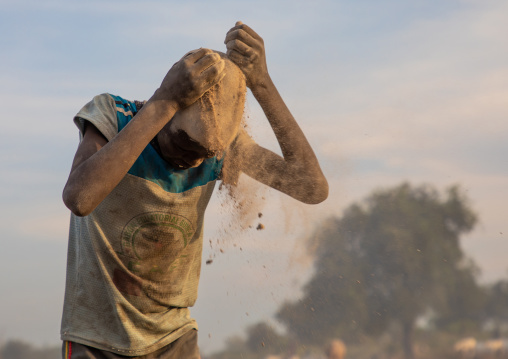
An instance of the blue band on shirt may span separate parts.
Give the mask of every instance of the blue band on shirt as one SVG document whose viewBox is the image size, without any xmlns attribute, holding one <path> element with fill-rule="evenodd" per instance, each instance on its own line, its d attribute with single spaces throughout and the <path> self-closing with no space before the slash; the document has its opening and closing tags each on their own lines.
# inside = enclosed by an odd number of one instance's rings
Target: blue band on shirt
<svg viewBox="0 0 508 359">
<path fill-rule="evenodd" d="M 167 192 L 176 193 L 181 193 L 196 187 L 204 185 L 218 178 L 223 164 L 223 159 L 217 159 L 217 157 L 206 159 L 197 167 L 181 170 L 175 168 L 165 161 L 149 143 L 127 173 L 150 181 L 158 185 Z M 134 102 L 109 94 L 115 101 L 117 110 L 118 132 L 122 130 L 137 112 L 137 108 Z"/>
</svg>

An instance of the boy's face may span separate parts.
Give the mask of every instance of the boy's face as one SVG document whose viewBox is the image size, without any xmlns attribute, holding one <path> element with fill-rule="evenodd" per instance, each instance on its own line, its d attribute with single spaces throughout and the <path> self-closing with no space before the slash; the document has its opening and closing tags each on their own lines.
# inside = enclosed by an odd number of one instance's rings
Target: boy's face
<svg viewBox="0 0 508 359">
<path fill-rule="evenodd" d="M 174 168 L 186 169 L 199 166 L 205 159 L 213 157 L 222 154 L 221 148 L 215 148 L 212 143 L 204 143 L 196 138 L 190 136 L 199 137 L 187 128 L 179 128 L 184 126 L 178 126 L 179 122 L 183 121 L 191 123 L 196 122 L 201 120 L 201 112 L 195 103 L 186 109 L 178 112 L 159 134 L 158 138 L 162 154 L 165 160 L 171 164 Z"/>
</svg>

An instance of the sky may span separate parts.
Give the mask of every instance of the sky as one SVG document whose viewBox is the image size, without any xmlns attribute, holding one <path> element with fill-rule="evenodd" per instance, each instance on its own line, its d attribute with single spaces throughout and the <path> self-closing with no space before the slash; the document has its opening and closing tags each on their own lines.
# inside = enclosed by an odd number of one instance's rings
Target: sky
<svg viewBox="0 0 508 359">
<path fill-rule="evenodd" d="M 203 264 L 198 302 L 191 312 L 200 325 L 200 345 L 203 353 L 220 349 L 227 337 L 241 334 L 246 326 L 271 318 L 281 303 L 298 297 L 301 287 L 313 272 L 303 239 L 326 217 L 336 215 L 377 188 L 388 188 L 407 180 L 415 185 L 429 183 L 441 190 L 452 184 L 461 184 L 481 220 L 477 228 L 462 239 L 463 249 L 482 269 L 480 280 L 488 283 L 507 276 L 508 124 L 508 2 L 501 0 L 404 0 L 230 1 L 154 1 L 0 0 L 0 97 L 2 101 L 0 140 L 0 341 L 17 338 L 39 345 L 58 344 L 64 285 L 69 213 L 60 198 L 78 142 L 78 133 L 71 119 L 96 94 L 107 92 L 131 99 L 149 99 L 172 64 L 188 51 L 202 46 L 224 51 L 224 34 L 240 19 L 264 38 L 270 75 L 315 150 L 330 184 L 330 199 L 316 206 L 307 206 L 246 180 L 246 186 L 263 198 L 258 204 L 265 230 L 223 235 L 228 213 L 219 194 L 212 198 L 205 220 L 204 258 L 214 259 L 210 265 Z M 254 138 L 264 146 L 280 153 L 270 127 L 254 98 L 249 95 L 246 113 Z"/>
</svg>

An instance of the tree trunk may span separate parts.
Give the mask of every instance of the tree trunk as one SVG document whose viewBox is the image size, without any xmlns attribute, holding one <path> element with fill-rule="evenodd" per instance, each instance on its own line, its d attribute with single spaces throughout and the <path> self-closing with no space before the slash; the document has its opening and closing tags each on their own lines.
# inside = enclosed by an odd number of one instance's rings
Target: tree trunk
<svg viewBox="0 0 508 359">
<path fill-rule="evenodd" d="M 402 335 L 403 337 L 403 347 L 404 355 L 405 359 L 414 359 L 413 341 L 414 325 L 413 321 L 408 321 L 410 322 L 404 322 L 402 327 L 403 331 Z"/>
</svg>

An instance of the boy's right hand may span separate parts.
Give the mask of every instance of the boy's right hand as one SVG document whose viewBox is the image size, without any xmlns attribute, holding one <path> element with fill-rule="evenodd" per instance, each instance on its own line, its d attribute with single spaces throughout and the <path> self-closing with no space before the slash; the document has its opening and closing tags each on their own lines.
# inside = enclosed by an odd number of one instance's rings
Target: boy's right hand
<svg viewBox="0 0 508 359">
<path fill-rule="evenodd" d="M 175 110 L 180 110 L 190 105 L 200 98 L 206 91 L 222 80 L 225 75 L 225 63 L 218 54 L 209 49 L 200 49 L 189 53 L 172 66 L 152 98 L 152 100 L 158 100 L 173 101 L 176 107 Z"/>
</svg>

